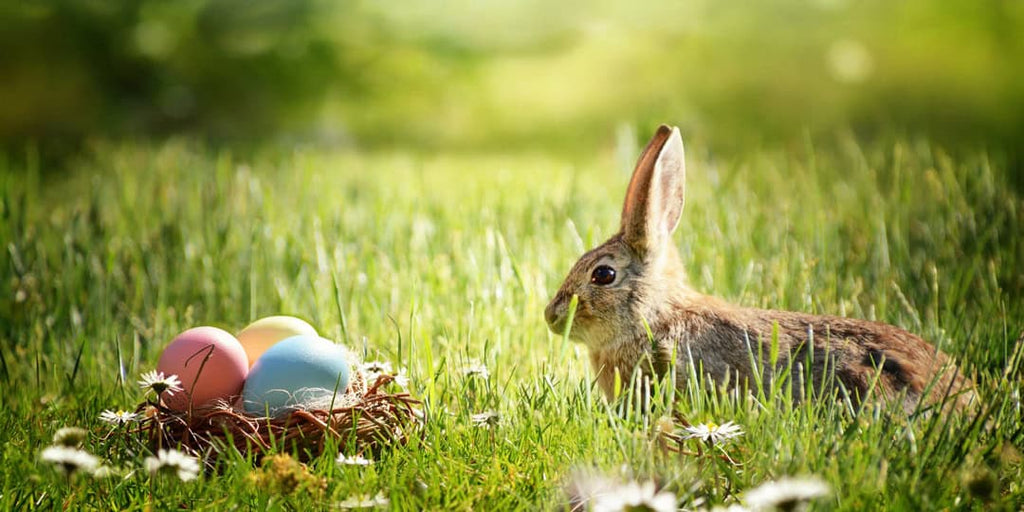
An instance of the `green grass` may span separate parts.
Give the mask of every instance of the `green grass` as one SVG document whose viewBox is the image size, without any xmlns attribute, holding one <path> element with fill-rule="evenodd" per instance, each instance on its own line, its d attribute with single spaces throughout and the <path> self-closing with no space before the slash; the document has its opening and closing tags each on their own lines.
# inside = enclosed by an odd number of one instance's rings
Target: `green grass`
<svg viewBox="0 0 1024 512">
<path fill-rule="evenodd" d="M 820 509 L 1016 509 L 1024 500 L 1021 362 L 1017 340 L 1024 328 L 1024 203 L 1000 161 L 979 153 L 950 155 L 919 140 L 863 145 L 841 137 L 831 144 L 716 158 L 700 147 L 690 147 L 687 205 L 676 237 L 695 288 L 744 304 L 884 320 L 920 333 L 954 355 L 976 376 L 985 406 L 963 417 L 905 416 L 880 406 L 850 411 L 841 403 L 796 404 L 769 389 L 765 400 L 659 387 L 650 416 L 604 400 L 593 384 L 585 349 L 546 331 L 542 309 L 579 253 L 613 233 L 630 170 L 617 167 L 610 152 L 572 163 L 542 156 L 270 153 L 244 159 L 179 141 L 158 146 L 98 145 L 59 180 L 31 165 L 4 164 L 0 172 L 0 460 L 0 509 L 169 509 L 181 506 L 224 509 L 324 509 L 356 493 L 383 493 L 396 509 L 539 509 L 565 502 L 564 486 L 580 471 L 659 481 L 687 508 L 732 503 L 759 483 L 788 475 L 818 475 L 833 487 L 833 496 L 813 504 Z M 369 468 L 336 467 L 330 455 L 309 463 L 310 471 L 329 480 L 326 492 L 284 495 L 250 485 L 250 463 L 242 456 L 191 483 L 151 479 L 142 471 L 109 480 L 66 479 L 37 460 L 58 427 L 79 426 L 93 431 L 87 449 L 126 468 L 139 468 L 147 452 L 125 440 L 103 441 L 102 409 L 133 406 L 142 399 L 135 378 L 154 366 L 163 345 L 185 328 L 208 323 L 235 332 L 255 318 L 278 313 L 305 317 L 327 337 L 409 369 L 415 394 L 425 400 L 429 412 L 422 439 L 386 452 Z M 652 426 L 673 412 L 694 422 L 737 422 L 747 433 L 723 447 L 735 465 L 689 440 L 686 456 L 661 451 Z M 469 415 L 490 410 L 500 412 L 501 424 L 492 430 L 473 427 Z M 474 359 L 489 366 L 487 382 L 465 377 L 461 369 Z"/>
</svg>

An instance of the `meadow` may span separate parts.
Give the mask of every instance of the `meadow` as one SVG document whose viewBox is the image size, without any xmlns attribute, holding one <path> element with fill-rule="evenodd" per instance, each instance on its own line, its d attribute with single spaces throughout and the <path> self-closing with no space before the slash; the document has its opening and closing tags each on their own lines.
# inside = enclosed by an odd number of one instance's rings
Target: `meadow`
<svg viewBox="0 0 1024 512">
<path fill-rule="evenodd" d="M 878 403 L 856 408 L 843 401 L 793 403 L 782 383 L 747 394 L 717 394 L 699 380 L 680 390 L 659 386 L 650 412 L 604 398 L 595 386 L 585 348 L 548 332 L 542 310 L 578 254 L 614 233 L 637 146 L 632 139 L 576 157 L 545 154 L 372 152 L 268 149 L 240 155 L 184 139 L 148 144 L 95 142 L 58 175 L 31 157 L 0 161 L 0 510 L 331 509 L 366 495 L 397 509 L 470 510 L 557 509 L 568 504 L 566 488 L 603 478 L 655 482 L 687 510 L 744 504 L 751 488 L 789 476 L 813 476 L 827 483 L 832 492 L 810 503 L 813 510 L 1018 510 L 1024 503 L 1022 380 L 1024 376 L 1024 191 L 998 154 L 945 148 L 926 139 L 888 138 L 867 142 L 842 133 L 782 149 L 756 148 L 723 157 L 698 142 L 688 144 L 687 206 L 675 237 L 695 288 L 744 305 L 836 314 L 889 322 L 920 334 L 957 358 L 978 384 L 982 405 L 961 415 L 910 415 Z M 152 477 L 142 468 L 147 449 L 123 437 L 105 438 L 112 427 L 98 419 L 104 409 L 132 408 L 143 399 L 138 375 L 154 368 L 163 345 L 187 327 L 210 324 L 234 332 L 260 316 L 296 314 L 369 360 L 383 360 L 407 369 L 412 393 L 424 401 L 423 435 L 384 452 L 369 466 L 337 465 L 333 453 L 314 459 L 303 469 L 264 473 L 254 486 L 252 461 L 238 454 L 192 481 Z M 39 459 L 57 429 L 73 425 L 91 432 L 84 448 L 121 469 L 117 476 L 65 476 Z M 744 434 L 714 448 L 697 440 L 669 441 L 661 434 L 681 430 L 683 419 L 693 424 L 735 422 Z M 479 364 L 487 367 L 486 377 L 465 370 Z M 486 426 L 473 416 L 491 412 Z"/>
</svg>

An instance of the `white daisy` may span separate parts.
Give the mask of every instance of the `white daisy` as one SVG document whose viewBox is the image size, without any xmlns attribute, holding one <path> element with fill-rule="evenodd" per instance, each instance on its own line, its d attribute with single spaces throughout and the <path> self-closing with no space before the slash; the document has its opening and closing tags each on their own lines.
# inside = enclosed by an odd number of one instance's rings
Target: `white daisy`
<svg viewBox="0 0 1024 512">
<path fill-rule="evenodd" d="M 158 372 L 154 370 L 143 374 L 138 384 L 145 389 L 154 391 L 158 396 L 166 392 L 169 397 L 175 392 L 182 391 L 181 382 L 177 375 L 173 375 L 165 376 L 162 372 Z"/>
<path fill-rule="evenodd" d="M 375 462 L 360 455 L 350 456 L 345 456 L 344 454 L 340 454 L 336 459 L 336 463 L 340 465 L 369 466 Z"/>
<path fill-rule="evenodd" d="M 603 476 L 586 473 L 578 473 L 570 480 L 569 484 L 565 489 L 569 499 L 569 509 L 573 511 L 582 511 L 587 510 L 587 505 L 598 496 L 610 493 L 618 485 L 612 480 Z"/>
<path fill-rule="evenodd" d="M 726 506 L 716 506 L 709 511 L 713 512 L 749 512 L 749 509 L 739 504 L 733 503 Z"/>
<path fill-rule="evenodd" d="M 699 439 L 710 444 L 717 445 L 722 444 L 726 441 L 743 435 L 743 431 L 741 427 L 730 421 L 721 425 L 713 423 L 709 423 L 690 426 L 684 428 L 685 432 L 684 438 L 689 439 Z"/>
<path fill-rule="evenodd" d="M 369 361 L 360 365 L 360 369 L 366 378 L 367 385 L 373 385 L 381 375 L 391 375 L 393 371 L 391 363 L 386 361 Z"/>
<path fill-rule="evenodd" d="M 123 425 L 135 421 L 139 418 L 139 414 L 118 409 L 116 412 L 111 410 L 105 410 L 100 414 L 100 418 L 102 421 L 116 425 Z"/>
<path fill-rule="evenodd" d="M 406 389 L 409 387 L 410 381 L 407 375 L 405 368 L 401 368 L 394 376 L 394 381 L 400 388 Z"/>
<path fill-rule="evenodd" d="M 363 494 L 355 494 L 344 500 L 335 504 L 335 508 L 348 509 L 373 508 L 384 507 L 388 506 L 390 502 L 388 498 L 384 496 L 383 492 L 379 492 L 375 495 Z"/>
<path fill-rule="evenodd" d="M 106 465 L 101 465 L 92 471 L 92 476 L 99 479 L 117 477 L 122 475 L 122 471 L 118 468 Z"/>
<path fill-rule="evenodd" d="M 492 411 L 486 411 L 481 413 L 470 415 L 471 423 L 475 426 L 486 429 L 498 426 L 501 422 L 501 418 L 499 413 Z"/>
<path fill-rule="evenodd" d="M 88 434 L 86 430 L 78 427 L 64 427 L 56 431 L 53 437 L 53 441 L 54 445 L 75 448 L 80 447 L 84 442 Z"/>
<path fill-rule="evenodd" d="M 176 450 L 160 449 L 155 457 L 151 456 L 146 458 L 145 462 L 145 466 L 147 470 L 152 476 L 160 473 L 175 474 L 181 481 L 189 481 L 195 479 L 198 475 L 200 468 L 198 459 Z"/>
<path fill-rule="evenodd" d="M 619 486 L 610 488 L 599 492 L 592 497 L 590 510 L 594 512 L 644 511 L 659 512 L 675 512 L 677 508 L 676 497 L 673 493 L 666 491 L 658 492 L 654 483 L 649 481 L 644 483 L 632 482 Z"/>
<path fill-rule="evenodd" d="M 486 381 L 489 377 L 489 371 L 486 366 L 478 361 L 474 360 L 462 370 L 466 377 L 478 377 Z"/>
<path fill-rule="evenodd" d="M 79 471 L 91 473 L 100 466 L 100 460 L 93 455 L 81 449 L 65 446 L 49 446 L 40 453 L 40 459 L 44 462 L 54 465 L 62 472 L 66 474 L 71 475 Z"/>
<path fill-rule="evenodd" d="M 797 510 L 813 499 L 828 496 L 831 492 L 829 485 L 818 477 L 803 477 L 799 478 L 785 478 L 775 481 L 765 483 L 745 493 L 746 504 L 752 509 L 757 510 L 775 509 L 790 510 Z"/>
</svg>

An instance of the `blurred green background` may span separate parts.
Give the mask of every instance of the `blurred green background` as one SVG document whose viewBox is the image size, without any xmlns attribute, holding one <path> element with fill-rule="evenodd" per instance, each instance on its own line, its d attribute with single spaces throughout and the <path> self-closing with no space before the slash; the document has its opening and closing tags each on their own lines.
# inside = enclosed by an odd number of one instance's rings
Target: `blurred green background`
<svg viewBox="0 0 1024 512">
<path fill-rule="evenodd" d="M 629 136 L 640 140 L 655 123 L 672 122 L 714 149 L 728 150 L 761 143 L 785 143 L 842 129 L 863 136 L 922 134 L 945 145 L 974 145 L 1011 154 L 1011 164 L 1018 163 L 1024 122 L 1024 3 L 1018 0 L 882 1 L 831 0 L 743 2 L 696 1 L 680 2 L 425 0 L 376 1 L 262 0 L 39 0 L 3 2 L 0 12 L 0 143 L 15 153 L 27 146 L 73 149 L 89 138 L 160 138 L 181 133 L 227 144 L 302 143 L 337 146 L 488 150 L 586 151 Z"/>
</svg>

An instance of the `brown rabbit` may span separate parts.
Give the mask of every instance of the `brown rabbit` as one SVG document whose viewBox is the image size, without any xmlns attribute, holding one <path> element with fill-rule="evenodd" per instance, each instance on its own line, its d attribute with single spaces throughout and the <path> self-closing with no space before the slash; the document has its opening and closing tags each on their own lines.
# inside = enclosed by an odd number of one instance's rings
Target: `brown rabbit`
<svg viewBox="0 0 1024 512">
<path fill-rule="evenodd" d="M 627 190 L 618 233 L 579 259 L 544 312 L 550 329 L 560 335 L 565 329 L 571 296 L 578 295 L 578 305 L 571 327 L 570 338 L 586 344 L 601 387 L 610 398 L 614 392 L 616 371 L 626 382 L 637 368 L 643 375 L 663 374 L 675 364 L 677 387 L 685 384 L 692 363 L 719 384 L 754 385 L 756 370 L 765 383 L 788 365 L 797 368 L 811 360 L 814 395 L 827 395 L 835 380 L 855 404 L 871 390 L 888 400 L 903 398 L 903 408 L 911 413 L 921 401 L 933 405 L 948 395 L 958 409 L 975 400 L 972 383 L 959 372 L 948 356 L 917 336 L 891 325 L 856 319 L 740 307 L 695 291 L 687 285 L 685 271 L 671 236 L 680 219 L 684 202 L 685 176 L 684 150 L 678 129 L 662 125 L 641 155 Z M 775 324 L 778 332 L 777 359 L 773 368 L 769 357 Z M 799 385 L 793 385 L 793 394 L 800 398 Z"/>
</svg>

